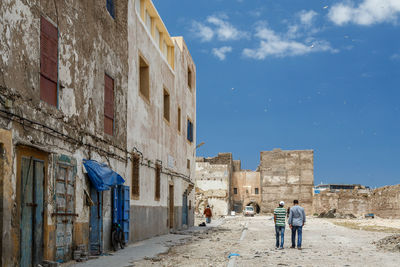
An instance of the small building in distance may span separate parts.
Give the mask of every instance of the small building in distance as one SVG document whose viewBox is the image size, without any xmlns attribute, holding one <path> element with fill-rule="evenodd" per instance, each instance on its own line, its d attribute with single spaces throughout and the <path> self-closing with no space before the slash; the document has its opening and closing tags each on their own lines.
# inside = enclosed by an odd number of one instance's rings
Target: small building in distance
<svg viewBox="0 0 400 267">
<path fill-rule="evenodd" d="M 220 153 L 217 157 L 211 158 L 198 158 L 196 165 L 196 211 L 201 213 L 205 205 L 210 204 L 211 208 L 219 215 L 224 215 L 229 214 L 229 211 L 242 212 L 244 207 L 250 205 L 254 207 L 256 212 L 268 213 L 272 213 L 280 201 L 285 201 L 286 206 L 291 206 L 295 199 L 299 200 L 301 206 L 305 208 L 307 214 L 312 214 L 313 192 L 314 183 L 313 150 L 296 150 L 284 151 L 276 148 L 272 151 L 264 151 L 260 153 L 260 164 L 257 170 L 253 171 L 249 170 L 241 170 L 241 160 L 232 160 L 232 153 Z"/>
</svg>

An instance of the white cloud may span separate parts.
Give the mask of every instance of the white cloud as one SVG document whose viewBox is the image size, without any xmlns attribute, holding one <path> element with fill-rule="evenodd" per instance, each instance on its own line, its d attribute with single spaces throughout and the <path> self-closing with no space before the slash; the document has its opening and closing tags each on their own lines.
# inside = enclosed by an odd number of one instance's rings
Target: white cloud
<svg viewBox="0 0 400 267">
<path fill-rule="evenodd" d="M 390 57 L 391 59 L 392 60 L 400 60 L 400 54 L 394 54 Z"/>
<path fill-rule="evenodd" d="M 217 48 L 213 48 L 212 51 L 213 55 L 217 57 L 218 59 L 222 61 L 226 59 L 226 54 L 230 52 L 232 52 L 232 47 L 228 46 L 222 46 L 224 47 Z"/>
<path fill-rule="evenodd" d="M 202 41 L 205 42 L 211 41 L 214 36 L 214 31 L 209 27 L 201 23 L 195 21 L 192 25 L 192 31 L 195 35 L 197 37 Z"/>
<path fill-rule="evenodd" d="M 286 34 L 287 35 L 280 35 L 276 33 L 272 30 L 268 28 L 265 24 L 260 24 L 257 28 L 255 36 L 260 40 L 259 46 L 253 49 L 247 48 L 243 50 L 243 55 L 246 57 L 260 60 L 264 59 L 269 56 L 280 57 L 303 55 L 315 52 L 330 52 L 335 53 L 339 51 L 332 48 L 328 42 L 323 40 L 318 41 L 313 38 L 308 38 L 304 41 L 300 41 L 290 37 Z"/>
<path fill-rule="evenodd" d="M 224 15 L 220 15 L 218 16 L 209 16 L 204 23 L 194 21 L 192 25 L 192 31 L 197 37 L 201 39 L 201 41 L 206 42 L 211 41 L 215 36 L 219 41 L 224 41 L 237 40 L 250 37 L 247 32 L 239 30 L 228 21 L 228 17 Z"/>
<path fill-rule="evenodd" d="M 304 25 L 309 26 L 311 26 L 315 17 L 319 14 L 312 10 L 308 11 L 307 11 L 304 10 L 299 13 L 301 23 Z"/>
<path fill-rule="evenodd" d="M 389 22 L 396 23 L 400 14 L 400 0 L 363 0 L 360 4 L 356 5 L 352 2 L 340 3 L 333 6 L 330 10 L 328 14 L 328 18 L 334 23 L 338 25 L 344 25 L 350 23 L 367 26 L 373 24 L 385 22 Z"/>
</svg>

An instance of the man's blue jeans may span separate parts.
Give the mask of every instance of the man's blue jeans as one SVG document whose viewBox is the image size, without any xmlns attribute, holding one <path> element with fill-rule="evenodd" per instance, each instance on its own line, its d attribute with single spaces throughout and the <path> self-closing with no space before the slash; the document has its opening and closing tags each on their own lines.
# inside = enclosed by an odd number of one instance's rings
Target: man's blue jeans
<svg viewBox="0 0 400 267">
<path fill-rule="evenodd" d="M 302 242 L 302 226 L 292 226 L 292 247 L 295 247 L 296 233 L 296 232 L 298 233 L 297 246 L 299 248 L 301 248 Z"/>
<path fill-rule="evenodd" d="M 285 226 L 275 226 L 276 236 L 276 247 L 278 248 L 280 243 L 280 247 L 283 248 L 284 242 L 284 238 Z M 281 238 L 281 243 L 279 242 L 279 238 Z"/>
<path fill-rule="evenodd" d="M 211 217 L 206 217 L 206 223 L 211 223 Z"/>
</svg>

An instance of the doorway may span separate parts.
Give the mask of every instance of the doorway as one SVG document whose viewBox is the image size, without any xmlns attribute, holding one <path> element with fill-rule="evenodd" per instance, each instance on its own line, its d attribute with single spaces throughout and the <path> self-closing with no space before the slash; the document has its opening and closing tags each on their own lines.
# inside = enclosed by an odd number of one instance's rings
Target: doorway
<svg viewBox="0 0 400 267">
<path fill-rule="evenodd" d="M 169 218 L 169 228 L 172 229 L 174 228 L 174 187 L 173 185 L 169 185 Z"/>
<path fill-rule="evenodd" d="M 183 195 L 182 210 L 182 225 L 188 225 L 188 207 L 187 203 L 188 195 L 186 190 Z"/>
<path fill-rule="evenodd" d="M 17 185 L 20 203 L 20 266 L 36 266 L 42 263 L 44 251 L 43 235 L 44 227 L 44 195 L 45 171 L 47 163 L 47 155 L 33 149 L 20 147 L 17 149 L 18 187 Z"/>
<path fill-rule="evenodd" d="M 90 251 L 90 255 L 100 255 L 102 252 L 102 233 L 103 235 L 102 226 L 102 192 L 97 191 L 95 187 L 91 185 L 90 190 L 90 196 L 93 204 L 90 208 L 90 225 L 89 229 Z"/>
</svg>

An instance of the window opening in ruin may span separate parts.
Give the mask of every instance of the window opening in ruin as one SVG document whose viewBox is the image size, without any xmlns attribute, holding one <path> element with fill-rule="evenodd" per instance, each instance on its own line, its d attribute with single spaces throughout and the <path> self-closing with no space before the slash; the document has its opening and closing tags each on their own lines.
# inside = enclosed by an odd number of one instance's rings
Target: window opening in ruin
<svg viewBox="0 0 400 267">
<path fill-rule="evenodd" d="M 177 119 L 178 123 L 177 125 L 178 129 L 178 132 L 181 132 L 181 109 L 182 108 L 178 107 L 178 115 Z"/>
<path fill-rule="evenodd" d="M 170 119 L 170 96 L 167 90 L 165 89 L 164 88 L 163 99 L 164 113 L 164 117 L 169 123 Z"/>
<path fill-rule="evenodd" d="M 114 125 L 114 81 L 109 75 L 105 74 L 105 78 L 104 97 L 104 131 L 106 134 L 113 135 Z"/>
<path fill-rule="evenodd" d="M 106 5 L 106 7 L 109 13 L 114 20 L 115 18 L 115 10 L 114 1 L 112 0 L 107 0 Z"/>
<path fill-rule="evenodd" d="M 158 164 L 156 164 L 155 175 L 155 200 L 159 201 L 160 199 L 160 190 L 161 174 L 161 166 Z"/>
<path fill-rule="evenodd" d="M 187 169 L 190 170 L 190 166 L 191 164 L 189 159 L 187 159 Z"/>
<path fill-rule="evenodd" d="M 188 88 L 191 89 L 192 89 L 192 72 L 189 66 L 188 68 L 188 75 L 187 73 L 188 77 Z"/>
<path fill-rule="evenodd" d="M 139 76 L 139 89 L 140 93 L 145 99 L 149 101 L 150 99 L 150 90 L 149 71 L 149 67 L 143 57 L 139 56 L 140 67 Z"/>
<path fill-rule="evenodd" d="M 191 144 L 193 141 L 193 124 L 189 118 L 188 117 L 187 124 L 187 139 Z"/>
<path fill-rule="evenodd" d="M 259 194 L 259 188 L 255 188 L 255 194 Z"/>
<path fill-rule="evenodd" d="M 132 197 L 136 199 L 139 198 L 140 194 L 140 180 L 139 176 L 140 164 L 140 156 L 138 155 L 134 155 L 132 158 Z"/>
<path fill-rule="evenodd" d="M 40 99 L 47 103 L 56 107 L 58 107 L 58 28 L 56 27 L 43 17 L 41 17 L 40 50 Z"/>
<path fill-rule="evenodd" d="M 234 194 L 238 194 L 238 192 L 237 188 L 234 188 Z"/>
</svg>

